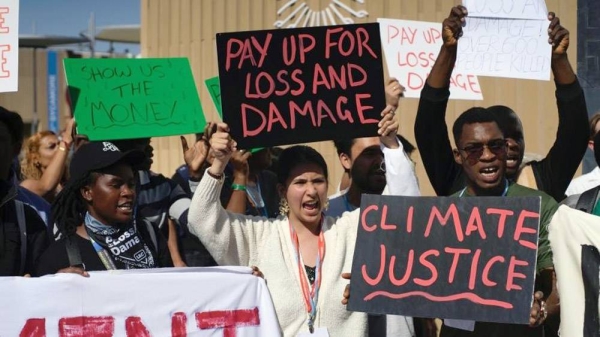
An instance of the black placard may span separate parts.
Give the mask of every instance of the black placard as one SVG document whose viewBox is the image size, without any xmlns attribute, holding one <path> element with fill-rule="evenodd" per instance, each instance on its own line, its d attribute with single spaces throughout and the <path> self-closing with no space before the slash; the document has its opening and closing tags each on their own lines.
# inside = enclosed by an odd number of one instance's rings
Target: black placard
<svg viewBox="0 0 600 337">
<path fill-rule="evenodd" d="M 379 25 L 375 23 L 364 24 L 227 33 L 217 34 L 217 45 L 223 116 L 224 121 L 230 126 L 232 136 L 242 149 L 347 138 L 377 136 L 377 124 L 385 107 L 384 83 Z"/>
<path fill-rule="evenodd" d="M 351 293 L 348 310 L 368 312 L 378 314 L 396 314 L 417 317 L 431 317 L 505 323 L 528 324 L 533 296 L 541 197 L 478 197 L 456 198 L 411 197 L 363 195 L 357 243 L 352 268 Z"/>
</svg>

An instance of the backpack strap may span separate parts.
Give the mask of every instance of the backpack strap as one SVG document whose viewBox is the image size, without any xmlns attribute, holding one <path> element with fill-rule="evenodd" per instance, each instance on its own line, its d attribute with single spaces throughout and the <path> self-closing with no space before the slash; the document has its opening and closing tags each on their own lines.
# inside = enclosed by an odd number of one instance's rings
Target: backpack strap
<svg viewBox="0 0 600 337">
<path fill-rule="evenodd" d="M 157 254 L 158 254 L 159 247 L 158 246 L 156 233 L 155 228 L 150 221 L 147 221 L 143 220 L 146 226 L 146 229 L 148 233 L 153 244 Z"/>
<path fill-rule="evenodd" d="M 65 245 L 69 261 L 69 266 L 80 267 L 85 270 L 85 265 L 83 264 L 79 247 L 75 241 L 74 236 L 78 234 L 74 234 L 66 237 L 65 240 Z"/>
<path fill-rule="evenodd" d="M 588 190 L 582 193 L 576 205 L 576 209 L 580 210 L 587 213 L 591 213 L 593 210 L 600 191 L 600 186 L 596 187 Z"/>
<path fill-rule="evenodd" d="M 15 204 L 17 219 L 20 235 L 21 242 L 20 245 L 20 265 L 19 274 L 20 276 L 24 275 L 27 255 L 27 242 L 26 219 L 25 214 L 24 205 L 21 201 L 15 200 Z"/>
</svg>

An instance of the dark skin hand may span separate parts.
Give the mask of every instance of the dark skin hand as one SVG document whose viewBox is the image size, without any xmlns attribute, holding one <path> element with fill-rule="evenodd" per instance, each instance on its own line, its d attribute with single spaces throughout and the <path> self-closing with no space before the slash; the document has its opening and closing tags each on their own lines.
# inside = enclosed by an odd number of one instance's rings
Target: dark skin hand
<svg viewBox="0 0 600 337">
<path fill-rule="evenodd" d="M 89 273 L 83 269 L 78 267 L 74 267 L 72 266 L 70 267 L 61 269 L 56 273 L 71 273 L 80 275 L 84 277 L 89 277 Z"/>
</svg>

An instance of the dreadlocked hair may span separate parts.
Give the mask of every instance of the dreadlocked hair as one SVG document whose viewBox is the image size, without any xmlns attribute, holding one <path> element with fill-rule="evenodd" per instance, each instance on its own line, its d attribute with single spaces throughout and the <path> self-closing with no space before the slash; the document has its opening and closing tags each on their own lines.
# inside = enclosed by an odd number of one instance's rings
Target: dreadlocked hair
<svg viewBox="0 0 600 337">
<path fill-rule="evenodd" d="M 87 207 L 86 203 L 81 194 L 80 189 L 85 186 L 93 183 L 97 179 L 97 174 L 92 172 L 87 172 L 84 176 L 77 180 L 69 180 L 57 196 L 51 207 L 51 223 L 55 224 L 64 237 L 68 237 L 76 232 L 78 226 L 82 224 Z"/>
</svg>

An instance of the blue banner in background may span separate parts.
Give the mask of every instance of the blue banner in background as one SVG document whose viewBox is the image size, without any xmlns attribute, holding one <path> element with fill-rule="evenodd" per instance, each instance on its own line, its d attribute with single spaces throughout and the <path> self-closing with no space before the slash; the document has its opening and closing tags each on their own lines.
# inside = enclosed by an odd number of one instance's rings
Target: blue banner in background
<svg viewBox="0 0 600 337">
<path fill-rule="evenodd" d="M 59 130 L 59 95 L 57 68 L 57 52 L 48 50 L 47 55 L 47 97 L 48 129 L 58 134 Z"/>
</svg>

